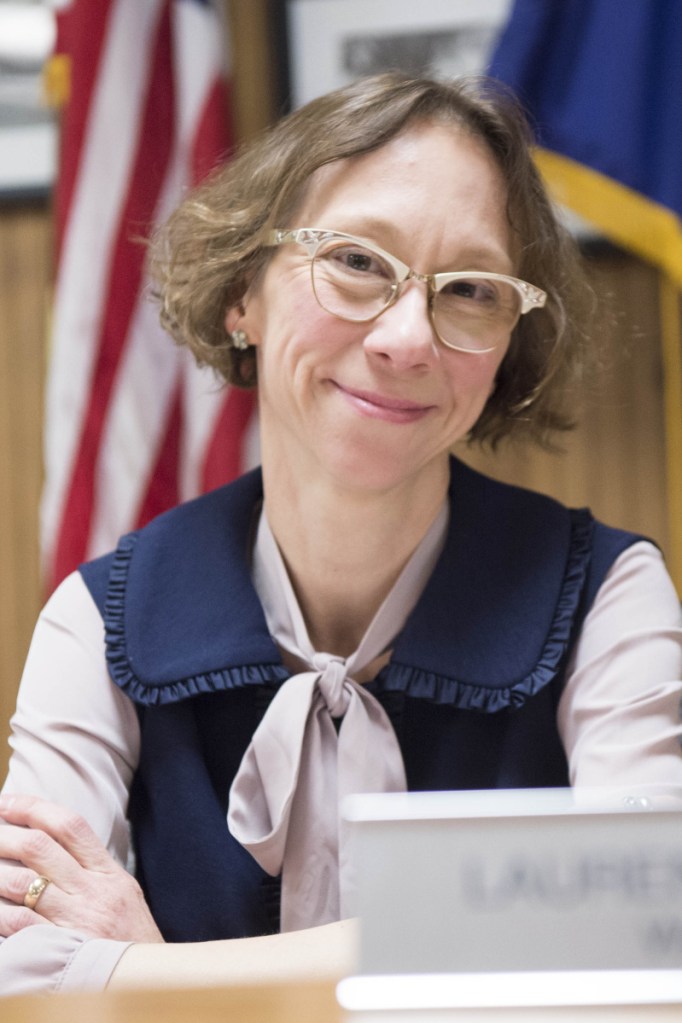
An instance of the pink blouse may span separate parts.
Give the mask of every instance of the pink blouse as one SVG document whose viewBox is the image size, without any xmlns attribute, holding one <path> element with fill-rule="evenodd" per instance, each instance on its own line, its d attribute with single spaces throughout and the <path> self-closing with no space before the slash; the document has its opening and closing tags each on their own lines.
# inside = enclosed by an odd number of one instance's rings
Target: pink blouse
<svg viewBox="0 0 682 1023">
<path fill-rule="evenodd" d="M 573 786 L 612 786 L 616 797 L 647 797 L 654 805 L 682 807 L 682 764 L 680 708 L 682 669 L 682 618 L 678 599 L 657 548 L 642 541 L 627 549 L 615 562 L 601 588 L 574 648 L 557 716 Z M 29 793 L 69 806 L 85 817 L 116 860 L 127 864 L 130 850 L 126 812 L 128 792 L 139 756 L 139 726 L 133 703 L 110 681 L 104 655 L 101 617 L 80 575 L 74 573 L 53 594 L 38 620 L 20 688 L 11 741 L 13 752 L 4 792 Z M 47 924 L 27 929 L 5 940 L 0 948 L 0 992 L 4 995 L 41 991 L 102 989 L 128 943 L 88 938 Z"/>
</svg>

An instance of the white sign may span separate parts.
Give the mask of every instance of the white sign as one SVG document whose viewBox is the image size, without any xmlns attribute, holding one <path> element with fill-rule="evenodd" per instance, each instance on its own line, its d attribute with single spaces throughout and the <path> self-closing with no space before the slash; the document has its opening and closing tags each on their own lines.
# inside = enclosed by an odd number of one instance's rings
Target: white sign
<svg viewBox="0 0 682 1023">
<path fill-rule="evenodd" d="M 546 792 L 535 805 L 534 794 L 481 794 L 507 806 L 494 810 L 479 793 L 439 794 L 435 804 L 426 795 L 359 797 L 349 805 L 351 844 L 357 888 L 354 912 L 361 916 L 361 973 L 443 973 L 488 971 L 682 969 L 682 814 L 678 811 L 610 811 L 551 808 Z M 523 801 L 510 811 L 511 800 Z"/>
</svg>

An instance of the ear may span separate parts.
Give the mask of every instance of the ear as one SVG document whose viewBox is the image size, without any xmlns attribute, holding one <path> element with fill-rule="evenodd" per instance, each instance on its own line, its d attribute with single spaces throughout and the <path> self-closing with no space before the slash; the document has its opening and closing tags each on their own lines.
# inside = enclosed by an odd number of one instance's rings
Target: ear
<svg viewBox="0 0 682 1023">
<path fill-rule="evenodd" d="M 242 303 L 240 303 L 227 309 L 224 322 L 225 328 L 228 334 L 232 334 L 234 330 L 236 330 L 240 320 L 244 314 L 244 307 Z"/>
<path fill-rule="evenodd" d="M 227 333 L 232 334 L 237 328 L 246 332 L 250 345 L 257 346 L 260 342 L 260 330 L 257 321 L 256 310 L 252 308 L 253 299 L 249 300 L 248 293 L 239 303 L 227 309 L 224 322 Z"/>
</svg>

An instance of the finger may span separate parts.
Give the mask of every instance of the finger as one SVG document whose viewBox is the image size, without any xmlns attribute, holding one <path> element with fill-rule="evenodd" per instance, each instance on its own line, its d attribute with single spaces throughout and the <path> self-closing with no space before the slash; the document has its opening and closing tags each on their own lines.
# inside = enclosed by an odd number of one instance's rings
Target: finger
<svg viewBox="0 0 682 1023">
<path fill-rule="evenodd" d="M 83 868 L 107 872 L 111 870 L 113 861 L 109 853 L 92 830 L 84 818 L 63 806 L 31 796 L 13 795 L 3 795 L 0 799 L 0 816 L 12 824 L 42 832 L 51 838 Z"/>
<path fill-rule="evenodd" d="M 34 907 L 24 905 L 26 894 L 37 874 L 22 865 L 0 864 L 0 937 L 5 937 L 17 931 L 39 923 L 48 923 L 73 929 L 86 936 L 145 942 L 158 942 L 163 940 L 138 883 L 120 867 L 117 875 L 90 872 L 79 867 L 79 888 L 69 893 L 53 882 L 48 883 Z"/>
<path fill-rule="evenodd" d="M 11 904 L 7 904 L 0 900 L 0 938 L 5 938 L 29 927 L 41 924 L 51 924 L 51 921 L 24 907 Z"/>
<path fill-rule="evenodd" d="M 1 864 L 0 869 L 0 896 L 22 906 L 30 886 L 38 876 L 34 871 L 19 864 L 11 865 Z"/>
<path fill-rule="evenodd" d="M 72 855 L 60 846 L 57 840 L 40 829 L 6 824 L 0 830 L 0 857 L 28 870 L 33 881 L 36 876 L 44 876 L 58 882 L 60 887 L 66 892 L 77 892 L 83 887 L 83 877 L 87 872 Z M 93 871 L 94 874 L 102 875 L 102 871 Z"/>
<path fill-rule="evenodd" d="M 31 886 L 38 878 L 45 875 L 37 875 L 34 871 L 19 864 L 15 865 L 0 864 L 0 897 L 20 906 L 24 905 Z M 49 916 L 49 905 L 53 900 L 53 896 L 56 889 L 55 885 L 50 881 L 47 885 L 32 906 L 25 907 L 39 916 L 44 915 Z M 48 910 L 45 914 L 42 910 Z M 52 887 L 52 892 L 48 892 Z"/>
<path fill-rule="evenodd" d="M 19 865 L 0 864 L 0 938 L 8 937 L 28 927 L 52 922 L 37 910 L 45 907 L 43 899 L 51 885 L 47 886 L 33 909 L 23 905 L 29 887 L 36 877 L 35 873 Z"/>
<path fill-rule="evenodd" d="M 37 906 L 37 919 L 23 915 L 17 906 L 18 916 L 8 918 L 4 908 L 0 917 L 0 933 L 11 933 L 10 927 L 21 928 L 45 919 L 59 926 L 70 927 L 88 936 L 147 942 L 163 941 L 139 884 L 113 859 L 81 818 L 60 807 L 32 797 L 12 797 L 1 802 L 0 811 L 6 822 L 0 829 L 0 856 L 17 861 L 19 867 L 27 868 L 52 880 Z M 82 825 L 86 829 L 85 854 L 80 843 Z M 80 863 L 72 853 L 80 854 Z M 94 855 L 87 854 L 94 845 Z M 16 880 L 14 894 L 20 884 Z"/>
</svg>

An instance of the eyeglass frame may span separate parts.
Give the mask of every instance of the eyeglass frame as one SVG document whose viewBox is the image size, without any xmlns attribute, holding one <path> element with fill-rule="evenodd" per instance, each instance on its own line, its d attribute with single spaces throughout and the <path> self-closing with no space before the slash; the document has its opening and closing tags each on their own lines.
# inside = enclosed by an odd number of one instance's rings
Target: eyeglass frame
<svg viewBox="0 0 682 1023">
<path fill-rule="evenodd" d="M 483 349 L 467 348 L 453 344 L 442 337 L 436 324 L 432 306 L 432 297 L 453 281 L 467 279 L 473 276 L 485 280 L 506 282 L 514 288 L 521 300 L 520 317 L 535 309 L 544 307 L 547 299 L 547 293 L 538 287 L 513 276 L 493 272 L 472 270 L 421 274 L 370 240 L 362 237 L 330 229 L 306 228 L 274 229 L 266 236 L 266 247 L 276 247 L 290 243 L 302 245 L 311 257 L 311 286 L 316 300 L 322 309 L 345 322 L 366 323 L 378 318 L 397 301 L 401 294 L 402 286 L 411 279 L 425 283 L 428 289 L 427 308 L 432 326 L 441 343 L 449 349 L 475 355 L 481 355 L 494 351 L 498 344 Z M 321 244 L 330 239 L 359 243 L 386 261 L 394 270 L 396 277 L 389 300 L 379 312 L 360 319 L 349 318 L 333 312 L 322 305 L 316 291 L 313 272 L 314 259 Z"/>
</svg>

